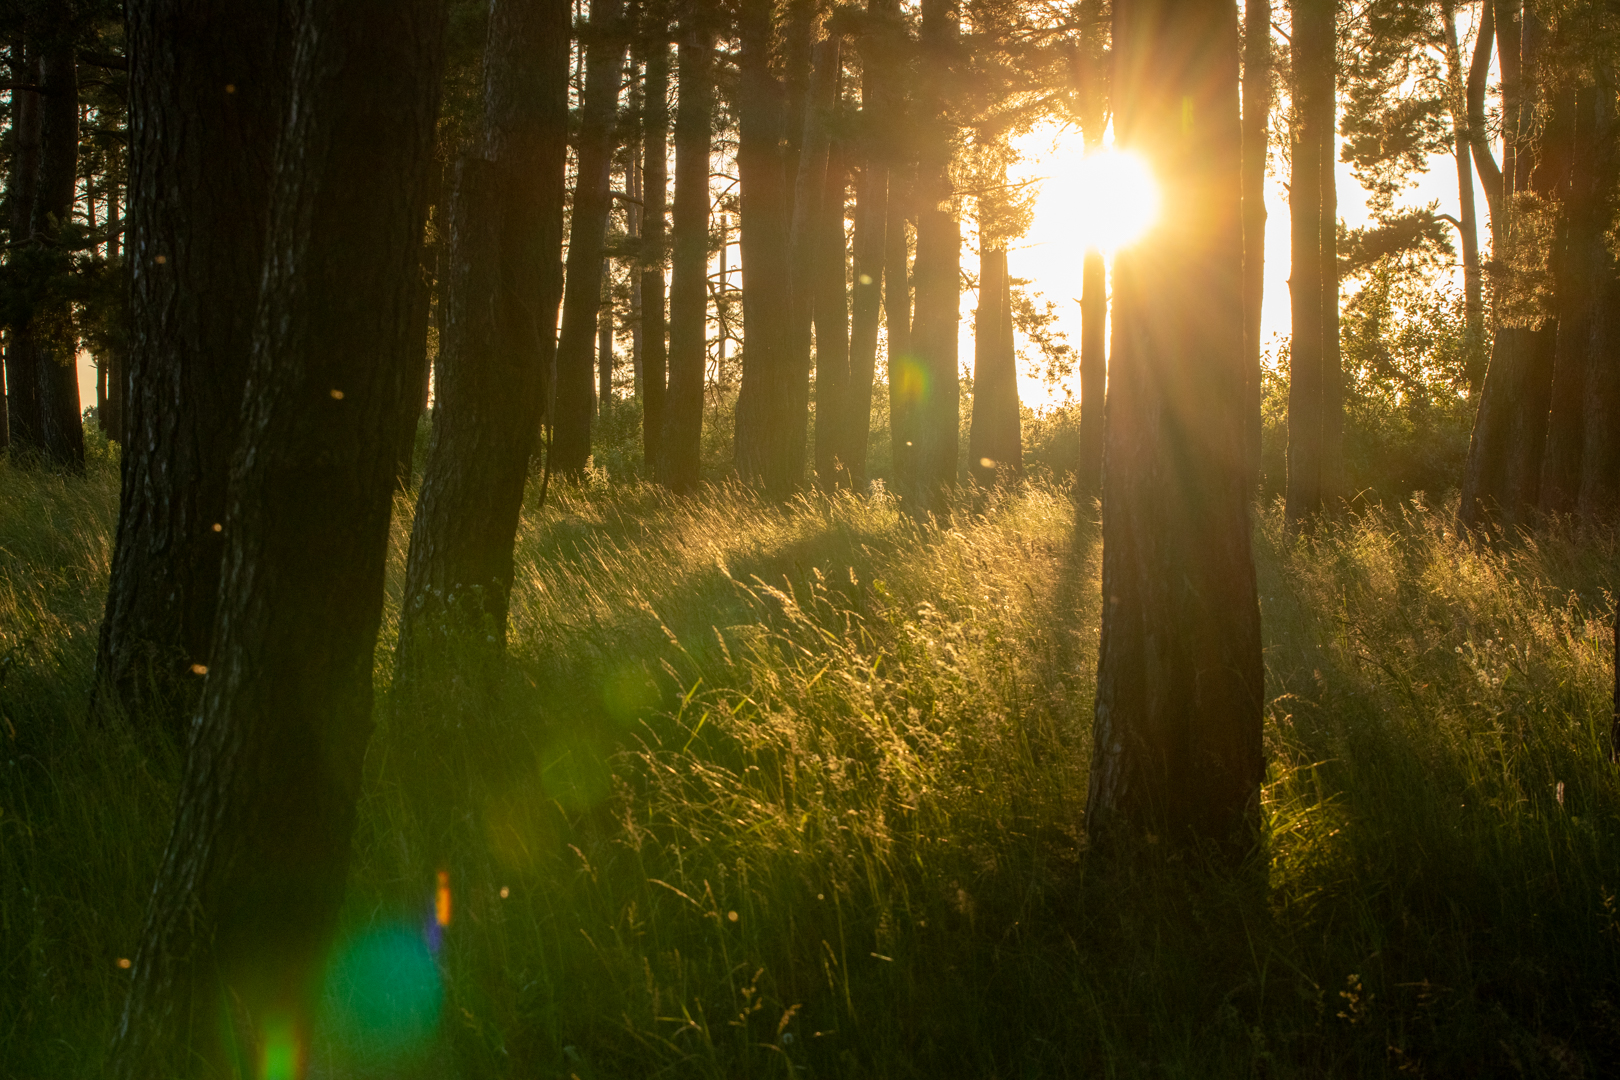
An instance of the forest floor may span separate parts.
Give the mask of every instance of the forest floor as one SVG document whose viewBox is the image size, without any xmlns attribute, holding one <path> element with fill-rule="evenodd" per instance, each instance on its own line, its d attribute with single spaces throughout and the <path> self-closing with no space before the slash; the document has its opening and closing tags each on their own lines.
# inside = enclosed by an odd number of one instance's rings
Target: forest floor
<svg viewBox="0 0 1620 1080">
<path fill-rule="evenodd" d="M 649 487 L 599 484 L 524 515 L 507 684 L 476 724 L 441 723 L 426 744 L 389 720 L 391 634 L 408 535 L 409 500 L 401 496 L 377 674 L 379 702 L 346 910 L 309 1059 L 315 1076 L 985 1076 L 1597 1076 L 1620 1067 L 1620 785 L 1607 756 L 1618 545 L 1614 532 L 1558 529 L 1490 548 L 1455 537 L 1448 512 L 1411 503 L 1289 538 L 1275 509 L 1258 507 L 1255 533 L 1268 675 L 1262 845 L 1235 871 L 1146 838 L 1131 850 L 1087 851 L 1084 814 L 1099 606 L 1097 530 L 1055 489 L 1037 484 L 920 527 L 884 498 L 806 498 L 783 510 L 726 487 L 680 502 Z M 0 1076 L 65 1078 L 98 1076 L 166 833 L 180 755 L 128 722 L 85 717 L 117 502 L 116 466 L 102 455 L 83 479 L 0 471 Z M 471 763 L 446 798 L 456 849 L 440 858 L 424 834 L 410 766 L 441 754 Z M 437 869 L 448 869 L 454 916 L 440 935 L 433 926 Z"/>
</svg>

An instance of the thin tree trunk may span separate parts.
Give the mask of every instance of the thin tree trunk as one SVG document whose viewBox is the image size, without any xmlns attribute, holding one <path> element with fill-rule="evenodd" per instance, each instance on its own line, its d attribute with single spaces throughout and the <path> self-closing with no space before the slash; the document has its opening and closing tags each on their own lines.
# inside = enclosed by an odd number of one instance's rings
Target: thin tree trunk
<svg viewBox="0 0 1620 1080">
<path fill-rule="evenodd" d="M 1245 0 L 1241 99 L 1243 134 L 1242 168 L 1244 253 L 1245 389 L 1249 484 L 1251 490 L 1259 485 L 1261 466 L 1262 398 L 1261 383 L 1261 317 L 1263 308 L 1267 214 L 1264 197 L 1272 103 L 1272 6 L 1270 0 Z"/>
<path fill-rule="evenodd" d="M 1103 615 L 1087 826 L 1094 838 L 1130 824 L 1175 838 L 1206 837 L 1236 856 L 1252 847 L 1264 767 L 1262 736 L 1263 673 L 1256 582 L 1250 547 L 1246 449 L 1243 261 L 1237 12 L 1233 0 L 1114 0 L 1115 126 L 1119 142 L 1152 160 L 1164 186 L 1162 220 L 1144 240 L 1116 255 L 1103 530 Z"/>
<path fill-rule="evenodd" d="M 554 382 L 552 468 L 558 475 L 577 476 L 584 470 L 591 453 L 591 425 L 595 410 L 594 361 L 606 226 L 611 203 L 610 178 L 615 124 L 625 62 L 624 0 L 592 0 L 590 29 L 592 37 L 586 49 L 585 89 L 577 148 L 577 177 L 570 223 L 565 286 Z"/>
<path fill-rule="evenodd" d="M 939 509 L 944 489 L 956 481 L 960 413 L 958 352 L 961 235 L 950 175 L 951 141 L 948 101 L 959 33 L 959 11 L 956 0 L 923 0 L 921 40 L 924 74 L 919 96 L 922 126 L 917 185 L 917 219 L 916 292 L 912 339 L 922 386 L 917 408 L 917 481 L 915 494 L 919 509 Z"/>
<path fill-rule="evenodd" d="M 1336 281 L 1329 285 L 1324 235 L 1332 226 L 1334 211 L 1330 199 L 1336 106 L 1334 100 L 1334 0 L 1292 0 L 1292 37 L 1295 84 L 1290 177 L 1291 259 L 1290 291 L 1292 316 L 1286 498 L 1286 513 L 1290 522 L 1306 522 L 1320 512 L 1333 494 L 1327 487 L 1329 465 L 1329 397 L 1337 387 L 1328 372 L 1330 356 L 1327 300 L 1331 289 L 1336 313 Z"/>
<path fill-rule="evenodd" d="M 596 348 L 598 381 L 597 396 L 599 410 L 604 412 L 610 408 L 613 396 L 614 350 L 614 309 L 611 279 L 611 262 L 604 258 L 601 269 L 602 281 L 600 305 L 598 311 L 598 323 Z"/>
<path fill-rule="evenodd" d="M 31 240 L 33 208 L 38 190 L 41 128 L 41 95 L 36 91 L 21 89 L 11 92 L 11 122 L 12 144 L 6 190 L 10 213 L 9 238 L 15 253 Z M 5 359 L 10 452 L 13 460 L 28 460 L 44 454 L 44 421 L 40 412 L 39 373 L 33 332 L 27 327 L 14 327 L 7 336 Z M 22 85 L 38 85 L 38 52 L 19 42 L 12 47 L 11 73 L 14 81 Z"/>
<path fill-rule="evenodd" d="M 701 437 L 707 346 L 710 143 L 714 108 L 714 31 L 708 24 L 706 10 L 691 11 L 679 48 L 679 108 L 675 128 L 676 170 L 672 228 L 669 378 L 658 479 L 673 491 L 682 494 L 696 490 L 701 478 Z"/>
<path fill-rule="evenodd" d="M 912 302 L 911 241 L 907 220 L 914 218 L 914 166 L 897 165 L 891 170 L 889 208 L 885 231 L 884 305 L 890 421 L 892 475 L 894 492 L 913 498 L 917 476 L 917 420 L 921 382 L 911 336 Z"/>
<path fill-rule="evenodd" d="M 1459 204 L 1458 224 L 1463 260 L 1466 346 L 1469 358 L 1467 374 L 1471 399 L 1476 397 L 1483 374 L 1484 311 L 1483 298 L 1483 274 L 1479 246 L 1472 160 L 1473 139 L 1470 130 L 1469 85 L 1464 76 L 1461 53 L 1456 31 L 1456 13 L 1454 0 L 1443 0 L 1441 14 L 1444 25 L 1447 65 L 1447 101 L 1452 120 L 1453 152 L 1458 180 Z"/>
<path fill-rule="evenodd" d="M 59 242 L 60 230 L 70 222 L 76 198 L 80 110 L 78 100 L 77 59 L 72 41 L 65 34 L 42 49 L 40 64 L 41 83 L 39 180 L 33 208 L 31 243 L 53 246 Z M 84 468 L 85 452 L 77 367 L 77 340 L 70 303 L 64 299 L 47 302 L 44 309 L 35 313 L 33 339 L 38 375 L 41 432 L 46 459 L 58 466 L 77 472 Z"/>
<path fill-rule="evenodd" d="M 665 26 L 653 28 L 646 69 L 646 98 L 643 135 L 643 169 L 644 203 L 641 284 L 643 335 L 643 465 L 647 478 L 656 476 L 661 450 L 666 392 L 667 341 L 666 334 L 666 209 L 668 194 L 667 140 L 668 132 L 669 47 Z"/>
<path fill-rule="evenodd" d="M 115 344 L 108 352 L 107 361 L 109 365 L 108 379 L 109 383 L 107 420 L 106 430 L 109 438 L 127 446 L 125 420 L 129 363 L 129 347 L 123 344 Z M 123 293 L 130 295 L 131 260 L 121 258 L 120 236 L 127 223 L 121 213 L 117 187 L 109 193 L 108 258 L 113 265 L 120 268 Z"/>
<path fill-rule="evenodd" d="M 845 143 L 832 144 L 819 213 L 820 243 L 811 251 L 818 270 L 814 284 L 815 369 L 816 373 L 815 462 L 817 482 L 826 490 L 850 487 L 850 473 L 845 458 L 850 386 L 850 335 L 847 246 L 844 226 L 848 171 L 845 159 Z"/>
<path fill-rule="evenodd" d="M 120 512 L 96 665 L 96 698 L 163 726 L 182 744 L 202 691 L 195 667 L 212 667 L 230 469 L 237 444 L 264 260 L 276 142 L 286 119 L 285 73 L 292 61 L 293 8 L 284 0 L 217 0 L 199 5 L 173 0 L 145 0 L 129 5 L 130 82 L 129 243 L 131 325 L 128 367 L 116 384 L 127 391 Z"/>
<path fill-rule="evenodd" d="M 810 84 L 805 103 L 788 247 L 790 318 L 787 332 L 789 349 L 788 378 L 775 403 L 769 429 L 772 447 L 766 455 L 765 486 L 774 498 L 786 498 L 801 484 L 805 472 L 809 417 L 809 389 L 818 245 L 822 236 L 820 212 L 827 175 L 830 146 L 830 120 L 840 78 L 840 38 L 830 34 L 816 43 Z"/>
<path fill-rule="evenodd" d="M 565 182 L 569 6 L 567 0 L 494 0 L 484 56 L 484 124 L 481 154 L 465 156 L 457 165 L 454 194 L 450 202 L 446 308 L 432 439 L 412 530 L 394 671 L 394 713 L 412 723 L 441 726 L 421 743 L 447 750 L 455 733 L 488 717 L 504 654 L 513 569 L 513 552 L 527 476 L 540 427 L 562 282 L 560 262 Z"/>
<path fill-rule="evenodd" d="M 1324 510 L 1338 507 L 1345 491 L 1343 450 L 1344 396 L 1340 330 L 1340 276 L 1337 246 L 1336 142 L 1337 92 L 1335 53 L 1329 52 L 1329 73 L 1322 78 L 1329 102 L 1322 131 L 1322 163 L 1320 176 L 1322 197 L 1320 246 L 1322 399 L 1321 497 Z M 1336 1 L 1330 10 L 1337 11 Z"/>
<path fill-rule="evenodd" d="M 631 335 L 631 357 L 634 401 L 643 401 L 643 360 L 644 328 L 642 320 L 642 291 L 639 246 L 643 238 L 644 198 L 641 157 L 643 142 L 640 128 L 645 115 L 644 81 L 638 78 L 642 66 L 638 63 L 632 67 L 632 78 L 636 97 L 632 100 L 631 114 L 637 121 L 637 128 L 632 134 L 626 174 L 627 212 L 627 235 L 639 253 L 628 269 L 629 301 L 628 325 Z"/>
<path fill-rule="evenodd" d="M 256 1072 L 265 1058 L 303 1062 L 320 979 L 342 902 L 372 710 L 374 651 L 383 605 L 398 416 L 413 401 L 407 319 L 428 202 L 444 30 L 444 0 L 316 0 L 301 7 L 289 93 L 301 106 L 291 113 L 276 154 L 266 268 L 250 365 L 252 385 L 225 513 L 225 554 L 215 646 L 177 800 L 175 819 L 134 960 L 129 996 L 110 1053 L 108 1074 L 119 1078 Z"/>
<path fill-rule="evenodd" d="M 1013 349 L 1007 257 L 1004 248 L 988 249 L 981 244 L 980 257 L 979 303 L 975 319 L 975 360 L 969 446 L 969 474 L 983 487 L 991 487 L 1001 480 L 1022 474 L 1021 426 L 1015 356 Z"/>
</svg>

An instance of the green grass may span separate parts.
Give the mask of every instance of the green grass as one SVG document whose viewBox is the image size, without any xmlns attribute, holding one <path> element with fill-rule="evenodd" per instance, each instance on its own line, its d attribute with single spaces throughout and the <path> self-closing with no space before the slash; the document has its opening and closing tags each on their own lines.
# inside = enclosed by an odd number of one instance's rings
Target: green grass
<svg viewBox="0 0 1620 1080">
<path fill-rule="evenodd" d="M 1620 787 L 1607 757 L 1616 535 L 1564 530 L 1492 549 L 1457 539 L 1443 510 L 1375 511 L 1304 541 L 1287 536 L 1274 508 L 1258 512 L 1256 537 L 1269 675 L 1263 853 L 1235 872 L 1150 843 L 1105 857 L 1087 853 L 1083 819 L 1098 619 L 1097 537 L 1056 490 L 1038 484 L 940 524 L 918 525 L 885 500 L 807 498 L 783 510 L 724 486 L 687 502 L 600 477 L 523 520 L 509 678 L 498 711 L 413 744 L 379 707 L 340 950 L 354 972 L 417 939 L 440 864 L 451 871 L 456 912 L 437 965 L 396 965 L 394 1009 L 337 978 L 312 1061 L 329 1076 L 1127 1076 L 1602 1075 L 1620 1060 Z M 97 1076 L 163 840 L 178 761 L 118 724 L 91 726 L 83 717 L 117 490 L 105 459 L 82 481 L 19 473 L 0 462 L 0 730 L 0 1075 Z M 445 994 L 436 1020 L 402 1006 L 410 971 Z M 465 760 L 455 783 L 421 788 L 420 764 Z M 422 821 L 447 814 L 455 849 L 442 858 Z M 396 602 L 408 530 L 402 498 L 390 578 Z M 379 684 L 388 681 L 391 624 L 379 653 Z"/>
</svg>

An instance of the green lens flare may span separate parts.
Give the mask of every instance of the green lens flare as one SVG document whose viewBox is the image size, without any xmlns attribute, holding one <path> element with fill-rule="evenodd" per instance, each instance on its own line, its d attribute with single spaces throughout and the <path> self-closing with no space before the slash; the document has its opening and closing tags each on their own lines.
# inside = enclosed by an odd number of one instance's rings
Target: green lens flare
<svg viewBox="0 0 1620 1080">
<path fill-rule="evenodd" d="M 393 1057 L 409 1054 L 426 1046 L 436 1031 L 443 995 L 442 978 L 426 943 L 417 930 L 398 924 L 368 931 L 343 945 L 328 971 L 326 990 L 327 1004 L 339 1041 L 368 1056 Z"/>
</svg>

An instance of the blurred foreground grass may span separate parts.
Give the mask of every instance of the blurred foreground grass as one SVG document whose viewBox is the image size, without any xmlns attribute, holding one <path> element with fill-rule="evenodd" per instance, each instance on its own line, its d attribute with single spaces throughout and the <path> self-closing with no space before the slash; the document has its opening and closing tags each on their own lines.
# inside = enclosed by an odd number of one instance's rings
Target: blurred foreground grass
<svg viewBox="0 0 1620 1080">
<path fill-rule="evenodd" d="M 1099 603 L 1097 537 L 1057 491 L 1037 485 L 936 526 L 918 526 L 882 498 L 806 499 L 783 511 L 730 488 L 677 502 L 648 487 L 597 485 L 524 517 L 509 680 L 499 709 L 414 746 L 379 707 L 344 925 L 310 1062 L 317 1076 L 1039 1076 L 1604 1075 L 1620 1064 L 1620 789 L 1606 755 L 1617 546 L 1614 533 L 1559 531 L 1490 551 L 1449 535 L 1449 514 L 1413 506 L 1366 515 L 1307 541 L 1285 537 L 1276 512 L 1262 511 L 1256 534 L 1268 667 L 1264 852 L 1235 874 L 1150 843 L 1106 858 L 1086 852 L 1083 819 Z M 0 1075 L 22 1077 L 97 1076 L 167 826 L 179 756 L 120 724 L 90 725 L 83 715 L 110 549 L 117 480 L 105 459 L 78 481 L 0 470 Z M 441 859 L 419 825 L 423 801 L 409 765 L 439 756 L 471 763 L 443 792 L 456 849 Z M 436 955 L 426 946 L 437 869 L 448 868 L 455 912 Z M 402 498 L 392 570 L 395 603 L 408 532 Z M 391 642 L 384 634 L 378 688 L 386 690 Z"/>
</svg>

